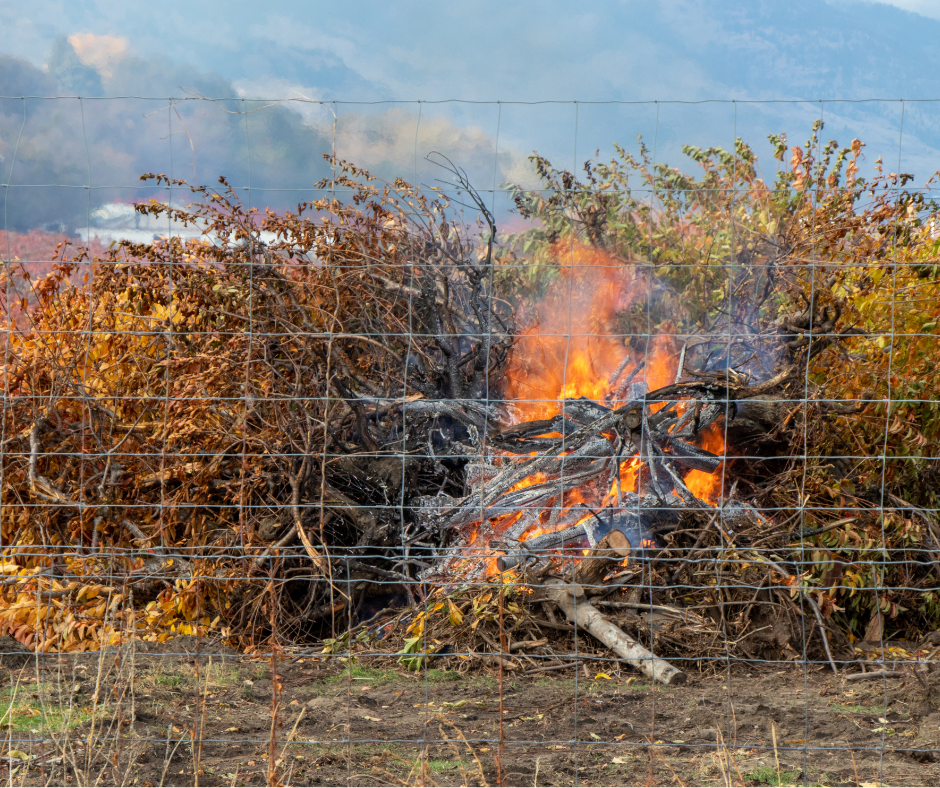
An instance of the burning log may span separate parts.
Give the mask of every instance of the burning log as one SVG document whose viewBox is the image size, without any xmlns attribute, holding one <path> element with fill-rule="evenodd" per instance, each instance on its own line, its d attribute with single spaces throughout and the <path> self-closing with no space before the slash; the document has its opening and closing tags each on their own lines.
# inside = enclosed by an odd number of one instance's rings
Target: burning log
<svg viewBox="0 0 940 788">
<path fill-rule="evenodd" d="M 605 645 L 616 653 L 625 661 L 652 679 L 667 685 L 678 685 L 687 682 L 687 675 L 666 661 L 659 658 L 605 618 L 587 599 L 583 588 L 577 584 L 565 584 L 560 581 L 549 582 L 546 588 L 548 596 L 565 614 L 569 621 L 577 628 L 583 628 Z"/>
<path fill-rule="evenodd" d="M 629 502 L 621 511 L 613 514 L 606 520 L 594 514 L 593 520 L 584 520 L 570 527 L 533 537 L 514 545 L 508 550 L 508 554 L 497 559 L 497 569 L 504 571 L 537 559 L 537 554 L 556 555 L 589 549 L 600 549 L 607 546 L 625 551 L 621 557 L 630 556 L 634 551 L 654 545 L 647 537 L 651 533 L 650 512 L 638 502 L 636 508 L 630 508 Z M 668 508 L 664 511 L 671 520 L 672 511 Z"/>
</svg>

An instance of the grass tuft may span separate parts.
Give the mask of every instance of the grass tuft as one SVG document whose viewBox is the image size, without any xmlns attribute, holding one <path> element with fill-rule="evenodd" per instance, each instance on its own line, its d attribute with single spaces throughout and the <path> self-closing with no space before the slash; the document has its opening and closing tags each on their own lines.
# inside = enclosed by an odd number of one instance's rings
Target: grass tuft
<svg viewBox="0 0 940 788">
<path fill-rule="evenodd" d="M 775 768 L 767 766 L 761 766 L 747 776 L 748 779 L 759 784 L 770 786 L 790 786 L 795 785 L 801 774 L 801 771 L 781 771 L 778 779 L 778 774 Z"/>
<path fill-rule="evenodd" d="M 45 731 L 49 732 L 67 730 L 91 718 L 91 714 L 82 710 L 79 706 L 59 703 L 46 703 L 44 708 L 42 702 L 35 699 L 21 689 L 15 695 L 12 689 L 8 688 L 0 691 L 0 729 L 24 733 Z"/>
</svg>

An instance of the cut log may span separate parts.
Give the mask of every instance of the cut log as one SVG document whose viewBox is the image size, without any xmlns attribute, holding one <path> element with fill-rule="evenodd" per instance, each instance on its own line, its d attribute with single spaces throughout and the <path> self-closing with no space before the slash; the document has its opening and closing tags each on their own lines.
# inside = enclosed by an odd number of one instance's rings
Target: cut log
<svg viewBox="0 0 940 788">
<path fill-rule="evenodd" d="M 779 395 L 763 395 L 749 399 L 736 400 L 733 414 L 727 425 L 727 440 L 733 445 L 750 442 L 762 438 L 780 427 L 793 403 L 779 399 Z"/>
<path fill-rule="evenodd" d="M 649 677 L 666 685 L 678 685 L 687 682 L 687 675 L 673 666 L 668 662 L 659 658 L 605 618 L 595 607 L 588 602 L 583 589 L 576 585 L 567 585 L 559 582 L 548 586 L 547 590 L 549 598 L 556 603 L 570 621 L 578 628 L 584 629 L 616 653 L 626 662 L 639 670 Z"/>
<path fill-rule="evenodd" d="M 576 564 L 573 573 L 573 583 L 587 589 L 600 587 L 605 576 L 609 572 L 624 558 L 629 557 L 631 552 L 631 545 L 625 534 L 618 530 L 614 530 L 598 542 L 589 554 Z"/>
</svg>

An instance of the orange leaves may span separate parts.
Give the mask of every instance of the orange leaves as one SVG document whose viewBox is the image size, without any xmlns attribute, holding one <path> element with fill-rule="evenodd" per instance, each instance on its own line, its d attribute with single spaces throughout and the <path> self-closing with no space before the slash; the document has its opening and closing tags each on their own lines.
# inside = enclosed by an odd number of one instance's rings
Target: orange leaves
<svg viewBox="0 0 940 788">
<path fill-rule="evenodd" d="M 791 148 L 792 154 L 790 160 L 790 164 L 791 170 L 797 174 L 803 159 L 803 150 L 798 146 L 794 146 Z"/>
</svg>

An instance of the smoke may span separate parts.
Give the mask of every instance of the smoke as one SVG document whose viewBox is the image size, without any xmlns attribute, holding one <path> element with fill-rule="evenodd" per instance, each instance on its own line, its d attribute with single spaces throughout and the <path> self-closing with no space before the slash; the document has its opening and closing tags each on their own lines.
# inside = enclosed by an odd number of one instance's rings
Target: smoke
<svg viewBox="0 0 940 788">
<path fill-rule="evenodd" d="M 95 68 L 83 61 L 76 51 L 71 41 L 63 37 L 55 39 L 48 62 L 48 71 L 55 81 L 60 91 L 77 95 L 94 96 L 101 96 L 104 91 L 101 76 Z"/>
<path fill-rule="evenodd" d="M 470 182 L 481 192 L 505 181 L 522 182 L 527 188 L 534 188 L 538 182 L 533 168 L 526 158 L 514 150 L 501 147 L 497 153 L 496 139 L 476 125 L 461 125 L 443 114 L 418 116 L 414 111 L 399 108 L 391 108 L 378 113 L 346 112 L 338 116 L 336 126 L 336 151 L 338 156 L 361 165 L 387 179 L 399 176 L 419 184 L 447 189 L 451 183 L 446 173 L 438 164 L 443 156 L 467 172 Z"/>
<path fill-rule="evenodd" d="M 4 222 L 7 229 L 26 230 L 36 227 L 71 232 L 86 226 L 92 213 L 103 204 L 156 197 L 166 199 L 138 180 L 143 172 L 158 172 L 200 183 L 214 183 L 221 174 L 237 186 L 258 190 L 251 203 L 283 208 L 305 198 L 290 190 L 308 189 L 329 172 L 321 156 L 331 144 L 297 113 L 284 106 L 249 112 L 258 106 L 237 99 L 238 93 L 229 80 L 157 57 L 143 58 L 130 54 L 121 38 L 75 36 L 56 40 L 45 70 L 21 60 L 0 56 L 0 94 L 11 98 L 0 99 L 0 165 L 7 188 Z M 135 96 L 185 96 L 185 100 L 106 97 Z M 228 98 L 223 101 L 202 100 L 203 96 Z M 75 98 L 28 98 L 71 95 Z"/>
<path fill-rule="evenodd" d="M 495 139 L 475 124 L 462 124 L 441 111 L 418 118 L 416 113 L 396 107 L 365 111 L 335 110 L 318 102 L 316 86 L 256 83 L 237 85 L 219 75 L 174 62 L 162 56 L 140 57 L 124 38 L 78 34 L 55 40 L 44 69 L 26 61 L 0 55 L 0 105 L 0 179 L 10 185 L 0 206 L 0 229 L 25 231 L 35 228 L 73 233 L 93 226 L 102 206 L 151 198 L 168 200 L 167 192 L 139 182 L 141 173 L 158 172 L 199 184 L 213 184 L 223 175 L 253 207 L 285 210 L 322 195 L 313 186 L 333 171 L 322 156 L 332 151 L 388 180 L 400 177 L 436 186 L 444 173 L 425 159 L 432 152 L 442 153 L 467 171 L 478 188 L 491 188 L 495 181 L 535 182 L 525 157 L 502 148 L 497 156 Z M 170 199 L 184 203 L 187 196 L 178 189 Z M 271 101 L 272 93 L 286 100 Z"/>
<path fill-rule="evenodd" d="M 83 33 L 69 36 L 68 40 L 82 64 L 95 70 L 105 79 L 112 79 L 115 67 L 126 55 L 129 43 L 127 38 L 107 35 L 97 35 L 90 33 Z"/>
</svg>

